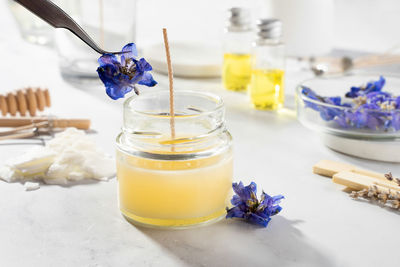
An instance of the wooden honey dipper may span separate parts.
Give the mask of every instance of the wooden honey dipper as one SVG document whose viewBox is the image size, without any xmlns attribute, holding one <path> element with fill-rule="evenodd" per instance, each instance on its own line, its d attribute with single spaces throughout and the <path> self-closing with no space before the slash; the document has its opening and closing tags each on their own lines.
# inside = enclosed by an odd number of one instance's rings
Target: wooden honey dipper
<svg viewBox="0 0 400 267">
<path fill-rule="evenodd" d="M 0 94 L 0 109 L 3 116 L 6 116 L 8 113 L 12 116 L 16 116 L 17 112 L 22 116 L 26 116 L 27 110 L 31 116 L 35 116 L 37 111 L 43 111 L 45 107 L 51 107 L 50 95 L 48 89 L 35 88 L 27 88 L 25 89 L 21 89 L 14 92 L 7 93 L 5 96 Z"/>
</svg>

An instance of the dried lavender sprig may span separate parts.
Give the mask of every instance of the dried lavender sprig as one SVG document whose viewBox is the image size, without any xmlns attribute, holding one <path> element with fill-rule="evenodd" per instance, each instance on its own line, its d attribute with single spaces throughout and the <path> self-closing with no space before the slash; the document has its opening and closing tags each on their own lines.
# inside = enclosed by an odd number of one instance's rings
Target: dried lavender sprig
<svg viewBox="0 0 400 267">
<path fill-rule="evenodd" d="M 400 187 L 400 178 L 394 178 L 391 172 L 390 172 L 386 174 L 384 174 L 384 175 L 386 179 L 390 181 L 395 181 Z"/>
<path fill-rule="evenodd" d="M 368 189 L 364 189 L 357 191 L 353 191 L 350 193 L 350 197 L 354 199 L 362 198 L 367 199 L 374 201 L 376 201 L 384 206 L 387 206 L 394 209 L 399 210 L 400 208 L 400 193 L 397 191 L 391 191 L 389 188 L 388 192 L 383 191 L 378 188 L 377 186 L 373 185 L 374 186 L 370 186 Z"/>
</svg>

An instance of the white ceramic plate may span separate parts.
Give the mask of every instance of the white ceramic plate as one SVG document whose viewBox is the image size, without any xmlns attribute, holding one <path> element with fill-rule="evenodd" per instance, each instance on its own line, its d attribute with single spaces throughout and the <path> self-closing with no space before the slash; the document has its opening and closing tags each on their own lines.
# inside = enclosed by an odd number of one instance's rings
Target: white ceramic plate
<svg viewBox="0 0 400 267">
<path fill-rule="evenodd" d="M 331 149 L 342 153 L 361 158 L 379 161 L 400 163 L 400 141 L 394 141 L 360 140 L 347 138 L 330 134 L 323 134 L 322 139 L 324 144 Z"/>
<path fill-rule="evenodd" d="M 173 67 L 174 76 L 181 77 L 203 78 L 220 77 L 222 66 L 222 51 L 217 45 L 211 45 L 195 43 L 171 42 L 170 47 L 171 59 Z M 164 44 L 160 43 L 143 49 L 143 55 L 150 63 L 155 71 L 167 74 L 167 65 Z"/>
</svg>

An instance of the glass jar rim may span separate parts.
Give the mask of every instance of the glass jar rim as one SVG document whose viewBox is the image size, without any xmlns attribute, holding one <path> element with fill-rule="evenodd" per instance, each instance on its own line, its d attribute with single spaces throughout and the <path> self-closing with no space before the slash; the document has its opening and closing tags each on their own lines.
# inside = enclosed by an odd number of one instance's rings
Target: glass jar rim
<svg viewBox="0 0 400 267">
<path fill-rule="evenodd" d="M 187 95 L 195 96 L 200 97 L 207 98 L 215 103 L 215 107 L 211 109 L 206 110 L 202 110 L 196 109 L 198 113 L 194 114 L 175 114 L 175 118 L 179 119 L 181 117 L 189 118 L 194 118 L 203 116 L 208 115 L 212 113 L 218 112 L 220 110 L 224 108 L 224 103 L 221 97 L 215 94 L 207 92 L 203 92 L 191 90 L 178 90 L 174 92 L 174 96 Z M 146 93 L 139 96 L 133 96 L 127 99 L 124 104 L 124 109 L 129 108 L 130 112 L 140 115 L 144 116 L 157 117 L 159 118 L 164 116 L 167 120 L 171 118 L 170 114 L 164 114 L 160 115 L 160 114 L 156 112 L 144 111 L 138 110 L 132 107 L 132 106 L 138 102 L 146 99 L 150 99 L 161 94 L 169 95 L 169 90 L 157 90 L 150 92 Z"/>
<path fill-rule="evenodd" d="M 138 97 L 134 97 L 127 99 L 124 105 L 124 120 L 121 134 L 117 138 L 117 144 L 120 150 L 150 158 L 185 158 L 204 156 L 212 154 L 226 149 L 226 147 L 230 142 L 231 138 L 225 127 L 225 109 L 223 101 L 219 96 L 208 92 L 185 90 L 179 90 L 175 92 L 175 126 L 174 128 L 176 136 L 172 137 L 171 117 L 169 111 L 169 90 L 159 90 L 148 92 Z"/>
</svg>

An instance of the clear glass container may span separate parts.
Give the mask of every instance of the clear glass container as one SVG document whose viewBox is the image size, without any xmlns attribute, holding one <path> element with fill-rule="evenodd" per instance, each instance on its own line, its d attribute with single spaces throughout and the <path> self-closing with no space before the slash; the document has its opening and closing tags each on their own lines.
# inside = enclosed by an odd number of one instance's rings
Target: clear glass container
<svg viewBox="0 0 400 267">
<path fill-rule="evenodd" d="M 53 38 L 54 30 L 51 26 L 41 19 L 29 11 L 24 7 L 18 3 L 13 0 L 8 0 L 9 7 L 12 13 L 15 18 L 22 37 L 27 41 L 35 44 L 53 46 Z"/>
<path fill-rule="evenodd" d="M 354 107 L 347 107 L 334 105 L 315 100 L 303 94 L 302 91 L 304 87 L 310 88 L 319 95 L 328 97 L 335 96 L 343 96 L 349 91 L 352 86 L 358 86 L 379 78 L 379 74 L 369 74 L 361 75 L 354 75 L 330 77 L 319 77 L 307 80 L 298 85 L 296 89 L 296 108 L 298 120 L 304 125 L 319 132 L 355 139 L 376 140 L 385 140 L 396 141 L 400 140 L 400 130 L 380 128 L 373 129 L 366 127 L 361 128 L 349 122 L 344 125 L 341 119 L 341 115 L 356 114 L 360 111 Z M 400 96 L 400 78 L 395 76 L 385 76 L 386 82 L 383 91 L 389 92 L 396 96 Z M 364 114 L 369 115 L 373 115 L 383 120 L 388 117 L 396 117 L 400 115 L 400 109 L 392 109 L 388 114 L 388 111 L 369 109 L 363 109 Z"/>
<path fill-rule="evenodd" d="M 99 46 L 108 51 L 120 51 L 124 45 L 131 42 L 135 42 L 136 28 L 136 0 L 95 0 L 91 1 L 71 0 L 66 1 L 62 0 L 55 0 L 55 3 L 65 10 L 90 36 Z M 97 60 L 100 55 L 89 47 L 78 38 L 70 32 L 64 29 L 55 29 L 55 42 L 59 57 L 59 64 L 62 76 L 69 81 L 78 82 L 94 80 L 98 81 L 98 76 L 96 72 L 98 65 Z"/>
<path fill-rule="evenodd" d="M 387 128 L 383 127 L 372 129 L 368 127 L 360 127 L 349 120 L 343 120 L 343 117 L 351 116 L 351 114 L 357 114 L 361 111 L 354 107 L 347 107 L 334 105 L 315 100 L 302 93 L 304 87 L 309 88 L 322 97 L 342 96 L 344 101 L 349 101 L 344 98 L 345 93 L 349 91 L 352 86 L 359 86 L 378 79 L 380 74 L 359 74 L 352 75 L 329 77 L 318 77 L 302 82 L 296 89 L 296 108 L 298 120 L 305 126 L 316 132 L 321 138 L 323 143 L 334 150 L 350 155 L 366 159 L 390 162 L 400 162 L 400 131 L 393 128 Z M 381 122 L 386 125 L 387 118 L 392 119 L 396 117 L 400 119 L 400 109 L 393 109 L 389 111 L 376 110 L 372 109 L 363 109 L 362 113 L 364 114 L 365 118 L 370 116 L 380 118 Z M 391 93 L 396 96 L 400 95 L 400 78 L 395 76 L 385 76 L 386 82 L 383 91 Z"/>
<path fill-rule="evenodd" d="M 252 63 L 251 78 L 248 89 L 250 100 L 255 108 L 262 109 L 276 110 L 283 106 L 284 100 L 284 84 L 285 62 L 285 52 L 284 45 L 281 40 L 281 24 L 279 20 L 271 19 L 261 20 L 258 24 L 259 30 L 257 40 L 253 43 L 252 54 Z"/>
<path fill-rule="evenodd" d="M 119 184 L 119 200 L 121 213 L 130 221 L 136 224 L 160 227 L 184 227 L 205 223 L 219 219 L 226 214 L 225 209 L 228 205 L 231 190 L 233 162 L 231 143 L 231 136 L 225 126 L 225 111 L 222 99 L 212 94 L 188 91 L 175 91 L 175 139 L 171 140 L 171 132 L 169 110 L 169 91 L 158 91 L 127 99 L 124 105 L 124 121 L 121 134 L 117 138 L 117 176 Z"/>
</svg>

